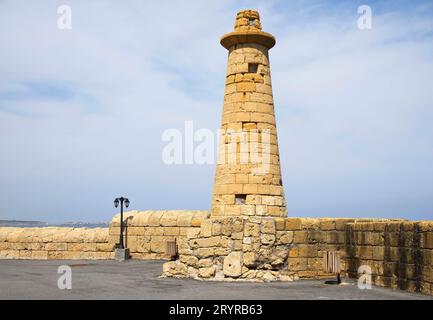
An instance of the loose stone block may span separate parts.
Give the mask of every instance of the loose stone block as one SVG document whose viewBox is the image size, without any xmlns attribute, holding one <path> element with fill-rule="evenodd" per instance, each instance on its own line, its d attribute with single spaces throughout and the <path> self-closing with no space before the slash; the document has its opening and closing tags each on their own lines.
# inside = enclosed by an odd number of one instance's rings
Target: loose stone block
<svg viewBox="0 0 433 320">
<path fill-rule="evenodd" d="M 216 271 L 214 266 L 212 266 L 210 267 L 200 268 L 199 271 L 199 276 L 203 278 L 209 278 L 214 276 Z"/>
<path fill-rule="evenodd" d="M 188 255 L 182 255 L 179 260 L 182 263 L 186 265 L 195 267 L 198 266 L 199 259 L 197 257 Z"/>
<path fill-rule="evenodd" d="M 233 252 L 224 258 L 223 271 L 224 275 L 230 277 L 239 277 L 242 273 L 242 253 L 240 252 Z"/>
<path fill-rule="evenodd" d="M 163 274 L 170 276 L 187 276 L 188 274 L 188 270 L 185 264 L 175 261 L 170 262 L 164 263 L 163 268 Z"/>
</svg>

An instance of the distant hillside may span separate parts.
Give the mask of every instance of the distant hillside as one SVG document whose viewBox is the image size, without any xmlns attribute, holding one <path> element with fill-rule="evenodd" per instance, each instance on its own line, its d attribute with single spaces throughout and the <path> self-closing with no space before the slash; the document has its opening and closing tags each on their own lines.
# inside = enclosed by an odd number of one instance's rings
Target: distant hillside
<svg viewBox="0 0 433 320">
<path fill-rule="evenodd" d="M 0 220 L 0 226 L 17 227 L 43 227 L 47 226 L 47 223 L 39 221 L 29 221 L 11 220 Z"/>
<path fill-rule="evenodd" d="M 45 222 L 37 221 L 31 221 L 9 220 L 0 220 L 0 227 L 42 227 L 55 226 L 62 227 L 89 228 L 108 227 L 109 224 L 105 222 L 68 222 L 60 224 L 50 224 Z"/>
</svg>

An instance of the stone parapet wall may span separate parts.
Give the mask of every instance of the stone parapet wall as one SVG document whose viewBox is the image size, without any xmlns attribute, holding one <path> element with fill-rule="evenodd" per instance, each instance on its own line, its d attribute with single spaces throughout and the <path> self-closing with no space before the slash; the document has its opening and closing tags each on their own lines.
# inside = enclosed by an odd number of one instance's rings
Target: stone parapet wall
<svg viewBox="0 0 433 320">
<path fill-rule="evenodd" d="M 166 241 L 177 240 L 179 257 L 177 261 L 167 262 L 163 269 L 163 276 L 188 277 L 205 280 L 244 281 L 290 281 L 302 278 L 334 277 L 323 272 L 323 252 L 328 251 L 339 251 L 341 256 L 342 275 L 357 278 L 360 265 L 371 267 L 373 284 L 429 294 L 433 294 L 433 221 L 421 221 L 417 222 L 402 220 L 335 218 L 291 218 L 243 216 L 233 217 L 210 217 L 210 211 L 132 211 L 124 213 L 124 239 L 133 259 L 165 259 Z M 115 246 L 119 242 L 120 222 L 118 215 L 113 218 L 109 228 L 62 228 L 58 227 L 36 228 L 0 228 L 0 259 L 112 259 Z"/>
<path fill-rule="evenodd" d="M 298 278 L 309 278 L 328 277 L 332 275 L 323 272 L 323 253 L 326 251 L 340 251 L 342 275 L 348 275 L 347 269 L 348 265 L 347 261 L 348 255 L 346 237 L 348 225 L 355 223 L 366 223 L 374 221 L 384 223 L 388 223 L 392 221 L 403 221 L 401 220 L 369 219 L 340 218 L 285 218 L 285 230 L 279 231 L 280 236 L 294 239 L 290 244 L 290 249 L 287 261 L 287 265 L 290 270 L 295 271 Z"/>
<path fill-rule="evenodd" d="M 108 228 L 69 228 L 57 227 L 35 228 L 20 228 L 2 227 L 0 230 L 0 259 L 36 259 L 40 260 L 55 259 L 111 259 L 113 256 L 113 246 L 108 243 Z"/>
<path fill-rule="evenodd" d="M 358 278 L 361 274 L 358 268 L 362 266 L 371 268 L 373 284 L 433 295 L 433 221 L 421 221 L 417 222 L 398 219 L 393 220 L 381 219 L 322 218 L 318 219 L 304 218 L 240 217 L 215 217 L 204 221 L 200 228 L 187 230 L 187 239 L 179 249 L 180 256 L 177 261 L 169 262 L 164 265 L 163 276 L 189 277 L 204 280 L 245 281 L 289 281 L 301 278 L 326 278 L 336 276 L 323 272 L 323 252 L 328 251 L 339 251 L 341 258 L 341 272 L 343 276 Z"/>
<path fill-rule="evenodd" d="M 119 241 L 120 229 L 120 215 L 116 215 L 112 220 L 109 228 L 68 228 L 58 227 L 36 228 L 16 228 L 4 227 L 0 228 L 0 259 L 114 259 L 114 248 Z M 166 259 L 165 253 L 166 241 L 175 239 L 180 247 L 185 240 L 187 230 L 199 228 L 203 220 L 209 216 L 209 211 L 193 211 L 179 210 L 177 211 L 130 211 L 124 213 L 124 238 L 125 244 L 130 250 L 131 257 L 135 259 Z"/>
<path fill-rule="evenodd" d="M 179 249 L 180 256 L 178 261 L 167 263 L 164 270 L 164 276 L 188 276 L 196 278 L 219 280 L 250 280 L 257 281 L 292 280 L 301 278 L 320 277 L 330 277 L 323 272 L 323 251 L 336 250 L 341 252 L 343 270 L 346 271 L 346 246 L 345 237 L 347 224 L 359 221 L 372 221 L 372 219 L 343 219 L 324 218 L 320 219 L 300 218 L 244 217 L 213 217 L 204 221 L 199 229 L 187 231 L 187 240 Z M 229 259 L 231 263 L 224 262 Z"/>
<path fill-rule="evenodd" d="M 323 272 L 323 252 L 328 251 L 340 251 L 342 275 L 359 278 L 358 268 L 362 265 L 372 267 L 373 284 L 429 294 L 433 294 L 432 280 L 433 252 L 433 221 L 414 222 L 398 219 L 393 220 L 381 219 L 322 218 L 318 219 L 304 218 L 240 217 L 213 217 L 204 221 L 200 228 L 187 230 L 187 240 L 179 247 L 180 259 L 164 264 L 163 276 L 180 277 L 189 277 L 204 280 L 243 281 L 290 281 L 302 278 L 327 278 L 336 276 Z"/>
<path fill-rule="evenodd" d="M 372 272 L 375 285 L 397 288 L 414 292 L 420 292 L 433 295 L 433 221 L 423 221 L 419 222 L 405 221 L 403 222 L 384 222 L 352 223 L 348 225 L 346 238 L 347 270 L 351 276 L 356 276 L 359 266 L 369 266 Z"/>
<path fill-rule="evenodd" d="M 124 220 L 127 226 L 124 229 L 124 239 L 126 247 L 130 249 L 130 254 L 133 259 L 164 259 L 168 257 L 165 255 L 166 245 L 166 241 L 176 240 L 178 247 L 182 247 L 186 239 L 186 234 L 189 229 L 199 229 L 202 223 L 209 215 L 209 211 L 198 211 L 178 210 L 176 211 L 132 211 L 125 213 Z M 116 215 L 111 222 L 109 230 L 109 243 L 113 244 L 118 243 L 120 234 L 120 215 Z"/>
</svg>

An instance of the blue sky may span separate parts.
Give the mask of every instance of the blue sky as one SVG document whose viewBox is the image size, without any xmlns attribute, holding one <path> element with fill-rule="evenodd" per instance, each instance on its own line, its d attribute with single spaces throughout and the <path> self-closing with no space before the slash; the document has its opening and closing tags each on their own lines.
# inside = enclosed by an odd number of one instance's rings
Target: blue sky
<svg viewBox="0 0 433 320">
<path fill-rule="evenodd" d="M 76 220 L 89 221 L 108 221 L 116 211 L 112 205 L 113 198 L 120 195 L 129 196 L 132 209 L 209 209 L 214 176 L 214 165 L 167 166 L 160 160 L 164 143 L 161 139 L 162 132 L 169 128 L 183 129 L 184 121 L 193 119 L 195 128 L 217 129 L 220 124 L 227 53 L 219 44 L 220 36 L 232 30 L 236 11 L 247 8 L 258 9 L 261 14 L 263 29 L 277 36 L 277 44 L 270 53 L 284 187 L 290 216 L 312 216 L 400 217 L 411 219 L 433 219 L 433 76 L 433 5 L 431 1 L 185 1 L 179 3 L 171 1 L 73 1 L 0 1 L 0 219 L 21 219 L 57 222 Z M 62 31 L 57 28 L 57 6 L 68 3 L 72 9 L 72 30 Z M 370 31 L 357 29 L 358 5 L 370 5 L 373 11 L 373 27 Z"/>
</svg>

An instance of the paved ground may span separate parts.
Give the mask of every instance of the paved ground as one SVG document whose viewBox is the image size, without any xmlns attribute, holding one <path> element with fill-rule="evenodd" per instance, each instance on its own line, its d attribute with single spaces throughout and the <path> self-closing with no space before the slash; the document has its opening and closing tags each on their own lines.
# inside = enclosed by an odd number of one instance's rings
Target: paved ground
<svg viewBox="0 0 433 320">
<path fill-rule="evenodd" d="M 338 286 L 332 285 L 325 285 L 323 281 L 307 280 L 284 283 L 241 283 L 207 282 L 188 279 L 168 279 L 158 278 L 161 272 L 163 261 L 130 261 L 126 262 L 106 261 L 43 261 L 21 260 L 0 260 L 0 299 L 191 299 L 195 300 L 204 299 L 352 299 L 433 299 L 432 297 L 416 294 L 412 294 L 402 291 L 375 287 L 371 290 L 360 290 L 353 282 Z M 61 274 L 56 273 L 59 265 L 70 265 L 72 270 L 72 290 L 58 290 L 57 282 Z"/>
</svg>

